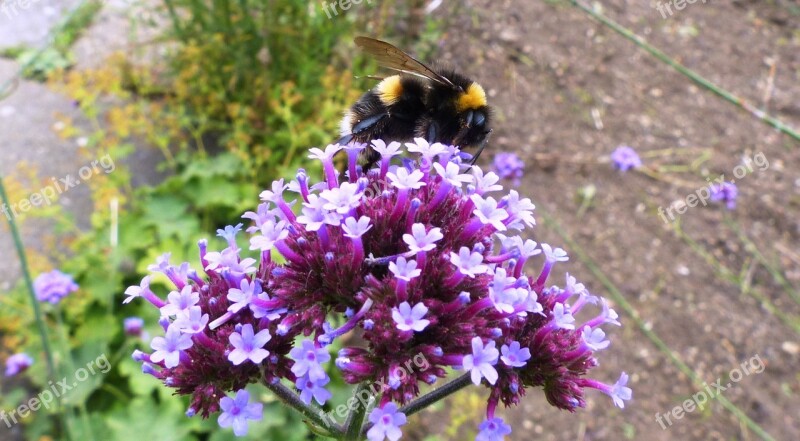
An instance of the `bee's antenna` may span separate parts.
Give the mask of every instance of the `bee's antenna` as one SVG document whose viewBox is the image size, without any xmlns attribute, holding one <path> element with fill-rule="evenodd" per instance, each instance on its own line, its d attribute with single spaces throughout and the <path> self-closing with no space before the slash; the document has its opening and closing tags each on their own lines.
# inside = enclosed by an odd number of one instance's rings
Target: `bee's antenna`
<svg viewBox="0 0 800 441">
<path fill-rule="evenodd" d="M 479 147 L 477 151 L 470 162 L 470 165 L 475 165 L 479 157 L 487 144 L 489 140 L 489 138 L 492 132 L 491 128 L 487 134 L 484 140 Z"/>
</svg>

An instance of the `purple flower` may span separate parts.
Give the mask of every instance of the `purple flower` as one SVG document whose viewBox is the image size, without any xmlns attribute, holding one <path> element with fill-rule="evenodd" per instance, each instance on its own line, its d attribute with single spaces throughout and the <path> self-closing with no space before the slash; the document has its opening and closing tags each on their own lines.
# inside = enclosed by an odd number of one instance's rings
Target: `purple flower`
<svg viewBox="0 0 800 441">
<path fill-rule="evenodd" d="M 517 368 L 525 366 L 526 363 L 531 357 L 529 348 L 521 348 L 519 341 L 513 341 L 510 346 L 504 344 L 501 348 L 501 352 L 502 356 L 500 358 L 506 366 Z"/>
<path fill-rule="evenodd" d="M 149 290 L 150 276 L 145 276 L 142 280 L 139 286 L 131 286 L 125 289 L 125 294 L 129 296 L 123 300 L 123 304 L 129 303 L 134 299 L 141 296 L 147 290 Z"/>
<path fill-rule="evenodd" d="M 323 190 L 320 194 L 320 198 L 325 201 L 323 208 L 327 210 L 334 211 L 340 215 L 344 215 L 350 212 L 350 210 L 358 206 L 363 195 L 359 190 L 357 184 L 346 182 L 339 187 L 331 189 Z"/>
<path fill-rule="evenodd" d="M 158 363 L 163 361 L 167 368 L 173 368 L 179 365 L 181 351 L 189 349 L 193 344 L 190 335 L 183 334 L 178 327 L 173 324 L 168 327 L 166 333 L 165 337 L 155 337 L 151 342 L 151 348 L 155 350 L 149 359 L 154 363 Z"/>
<path fill-rule="evenodd" d="M 473 184 L 475 188 L 475 192 L 480 195 L 491 192 L 503 190 L 503 186 L 496 184 L 501 178 L 493 172 L 489 172 L 484 175 L 483 171 L 477 166 L 472 166 Z"/>
<path fill-rule="evenodd" d="M 593 388 L 624 401 L 627 394 L 624 382 L 609 386 L 586 376 L 598 363 L 594 355 L 608 343 L 600 326 L 619 323 L 617 315 L 602 298 L 590 295 L 584 287 L 568 277 L 564 290 L 547 281 L 554 265 L 569 260 L 564 250 L 524 239 L 535 224 L 534 203 L 514 190 L 504 190 L 496 174 L 468 166 L 458 148 L 417 140 L 406 148 L 397 143 L 372 142 L 381 158 L 370 171 L 356 166 L 363 144 L 346 146 L 348 170 L 342 182 L 332 159 L 341 146 L 313 150 L 311 156 L 322 161 L 324 179 L 314 184 L 302 168 L 291 182 L 275 181 L 254 212 L 246 212 L 250 247 L 259 252 L 256 258 L 243 257 L 236 243 L 238 225 L 219 232 L 229 245 L 221 251 L 209 251 L 205 239 L 197 243 L 204 274 L 195 273 L 185 262 L 173 268 L 165 254 L 152 269 L 165 273 L 174 286 L 168 304 L 151 292 L 147 281 L 128 290 L 128 298 L 143 297 L 166 314 L 160 321 L 168 335 L 152 342 L 154 354 L 137 354 L 143 370 L 180 394 L 190 395 L 190 414 L 208 415 L 220 411 L 220 397 L 251 383 L 294 382 L 299 399 L 306 403 L 330 401 L 328 368 L 338 369 L 347 384 L 384 384 L 378 409 L 371 415 L 370 440 L 397 439 L 406 417 L 396 409 L 420 396 L 420 384 L 433 384 L 454 368 L 469 370 L 472 382 L 489 389 L 486 418 L 480 437 L 500 440 L 509 430 L 493 413 L 497 405 L 516 406 L 527 391 L 540 388 L 553 406 L 572 411 L 585 405 L 585 391 Z M 573 317 L 594 306 L 603 310 L 579 326 Z M 364 336 L 356 345 L 339 337 L 356 329 Z M 333 367 L 327 346 L 336 340 L 341 345 Z M 543 268 L 537 275 L 527 273 L 534 260 Z M 290 207 L 303 209 L 298 217 Z M 233 416 L 223 413 L 233 426 Z"/>
<path fill-rule="evenodd" d="M 63 298 L 73 292 L 77 291 L 79 287 L 73 280 L 71 276 L 58 270 L 53 270 L 50 272 L 41 274 L 34 280 L 34 290 L 37 299 L 41 302 L 48 302 L 52 304 L 57 304 Z"/>
<path fill-rule="evenodd" d="M 725 202 L 726 206 L 728 210 L 734 210 L 736 207 L 736 202 L 738 195 L 738 189 L 735 183 L 729 182 L 724 182 L 721 184 L 715 184 L 710 187 L 711 194 L 709 199 L 713 202 Z"/>
<path fill-rule="evenodd" d="M 502 222 L 510 216 L 505 209 L 498 207 L 497 201 L 490 196 L 486 198 L 484 198 L 477 194 L 475 194 L 470 197 L 476 208 L 473 212 L 484 225 L 491 225 L 498 231 L 505 231 L 507 226 Z"/>
<path fill-rule="evenodd" d="M 307 404 L 311 403 L 312 398 L 322 405 L 333 396 L 330 392 L 323 387 L 330 382 L 330 378 L 326 376 L 325 378 L 315 381 L 310 379 L 308 375 L 306 375 L 297 378 L 296 383 L 297 387 L 301 392 L 300 397 L 303 402 Z"/>
<path fill-rule="evenodd" d="M 433 250 L 436 246 L 435 242 L 439 241 L 444 237 L 441 232 L 441 228 L 432 228 L 426 232 L 424 224 L 419 223 L 412 224 L 412 234 L 403 234 L 403 240 L 408 246 L 411 252 L 417 253 L 421 251 L 428 251 Z"/>
<path fill-rule="evenodd" d="M 412 189 L 416 190 L 426 185 L 422 180 L 424 178 L 424 174 L 419 170 L 414 170 L 413 172 L 409 172 L 406 168 L 401 167 L 396 170 L 396 173 L 389 172 L 386 176 L 394 187 L 398 189 L 403 189 L 405 190 Z"/>
<path fill-rule="evenodd" d="M 524 163 L 517 154 L 507 152 L 502 152 L 495 155 L 493 163 L 494 168 L 500 178 L 507 179 L 514 179 L 514 186 L 519 185 L 520 179 L 523 175 Z"/>
<path fill-rule="evenodd" d="M 473 278 L 477 275 L 483 274 L 488 271 L 488 266 L 483 264 L 483 254 L 476 252 L 471 252 L 469 248 L 465 247 L 461 247 L 458 254 L 450 251 L 450 262 L 457 267 L 460 273 Z"/>
<path fill-rule="evenodd" d="M 628 375 L 624 372 L 622 372 L 617 382 L 612 386 L 610 395 L 613 400 L 615 405 L 620 408 L 624 408 L 624 401 L 630 400 L 632 397 L 632 389 L 626 386 L 628 381 Z"/>
<path fill-rule="evenodd" d="M 244 278 L 241 282 L 239 288 L 230 288 L 227 297 L 229 301 L 234 302 L 228 307 L 228 311 L 235 313 L 239 312 L 242 309 L 251 305 L 252 299 L 262 292 L 262 289 L 259 281 L 255 280 L 251 282 Z"/>
<path fill-rule="evenodd" d="M 284 221 L 275 222 L 274 220 L 268 220 L 261 225 L 259 229 L 260 235 L 253 236 L 250 240 L 250 250 L 270 251 L 273 247 L 275 243 L 288 237 L 289 232 L 286 229 L 286 222 Z"/>
<path fill-rule="evenodd" d="M 421 270 L 417 268 L 417 262 L 412 259 L 407 260 L 403 256 L 398 257 L 396 262 L 389 262 L 389 271 L 397 278 L 408 282 L 412 279 L 422 274 Z"/>
<path fill-rule="evenodd" d="M 244 324 L 241 329 L 241 333 L 235 332 L 230 335 L 229 340 L 234 349 L 228 355 L 228 359 L 235 365 L 239 365 L 248 359 L 254 363 L 259 364 L 269 355 L 269 351 L 263 349 L 264 345 L 272 338 L 268 330 L 264 329 L 255 334 L 251 324 Z"/>
<path fill-rule="evenodd" d="M 499 352 L 495 346 L 495 341 L 490 341 L 485 347 L 481 338 L 476 336 L 472 340 L 472 354 L 463 356 L 462 365 L 464 369 L 470 371 L 472 382 L 476 385 L 480 385 L 481 378 L 486 378 L 489 383 L 494 385 L 498 378 L 498 372 L 493 366 L 497 363 Z"/>
<path fill-rule="evenodd" d="M 479 425 L 479 432 L 474 441 L 502 441 L 506 435 L 510 434 L 512 430 L 510 426 L 504 423 L 503 418 L 495 417 L 486 420 Z"/>
<path fill-rule="evenodd" d="M 129 317 L 124 319 L 123 325 L 125 334 L 129 336 L 133 336 L 137 337 L 142 335 L 143 328 L 144 324 L 144 320 L 139 317 Z"/>
<path fill-rule="evenodd" d="M 392 317 L 395 322 L 398 329 L 402 331 L 410 331 L 419 332 L 423 330 L 429 325 L 430 321 L 422 318 L 427 314 L 428 309 L 422 302 L 418 303 L 412 308 L 408 302 L 403 302 L 397 307 L 392 309 Z"/>
<path fill-rule="evenodd" d="M 346 237 L 355 239 L 359 238 L 372 228 L 370 224 L 370 220 L 367 216 L 362 216 L 357 220 L 351 216 L 347 218 L 342 226 L 342 230 L 344 231 Z"/>
<path fill-rule="evenodd" d="M 248 432 L 248 420 L 253 420 L 258 421 L 262 419 L 262 411 L 263 405 L 259 403 L 248 404 L 250 396 L 246 390 L 243 389 L 236 392 L 235 398 L 231 398 L 226 396 L 220 400 L 219 406 L 222 411 L 218 418 L 218 423 L 222 428 L 233 427 L 235 436 L 245 436 Z"/>
<path fill-rule="evenodd" d="M 611 342 L 605 339 L 605 333 L 602 329 L 598 328 L 593 329 L 589 326 L 584 326 L 581 332 L 581 337 L 588 348 L 595 352 L 607 348 Z"/>
<path fill-rule="evenodd" d="M 171 316 L 176 316 L 184 313 L 188 313 L 189 308 L 197 304 L 200 298 L 199 293 L 194 292 L 192 285 L 186 285 L 180 292 L 172 291 L 168 296 L 168 303 L 160 309 L 162 316 L 166 317 Z"/>
<path fill-rule="evenodd" d="M 188 334 L 196 334 L 202 332 L 209 322 L 209 314 L 203 314 L 202 309 L 198 306 L 193 306 L 184 314 L 179 315 L 173 323 L 181 332 Z"/>
<path fill-rule="evenodd" d="M 290 356 L 295 360 L 295 364 L 292 366 L 291 370 L 296 376 L 300 377 L 306 375 L 313 381 L 321 380 L 328 377 L 321 364 L 329 361 L 331 357 L 325 348 L 318 348 L 311 340 L 303 340 L 300 348 L 295 348 L 290 351 Z"/>
<path fill-rule="evenodd" d="M 33 363 L 33 359 L 28 355 L 24 353 L 19 353 L 10 356 L 6 361 L 5 376 L 8 377 L 12 377 L 28 369 Z"/>
<path fill-rule="evenodd" d="M 368 418 L 369 422 L 373 424 L 366 434 L 369 441 L 382 441 L 387 438 L 391 441 L 398 441 L 402 436 L 401 426 L 406 424 L 406 415 L 398 411 L 396 404 L 390 402 L 384 405 L 383 408 L 375 408 L 370 414 Z"/>
<path fill-rule="evenodd" d="M 640 167 L 642 164 L 641 159 L 634 149 L 628 146 L 620 146 L 612 152 L 611 159 L 615 166 L 622 171 L 626 171 L 630 169 Z"/>
</svg>

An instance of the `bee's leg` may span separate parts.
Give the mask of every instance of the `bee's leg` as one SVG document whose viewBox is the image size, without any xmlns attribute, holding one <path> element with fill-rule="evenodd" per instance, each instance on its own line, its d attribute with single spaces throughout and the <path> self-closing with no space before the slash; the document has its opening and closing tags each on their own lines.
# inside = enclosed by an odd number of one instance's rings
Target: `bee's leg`
<svg viewBox="0 0 800 441">
<path fill-rule="evenodd" d="M 353 140 L 354 136 L 352 133 L 342 137 L 334 143 L 343 146 L 348 144 Z"/>
<path fill-rule="evenodd" d="M 437 131 L 438 130 L 436 122 L 432 121 L 431 121 L 427 129 L 427 141 L 430 143 L 434 143 L 436 139 Z"/>
<path fill-rule="evenodd" d="M 362 132 L 372 127 L 385 117 L 389 115 L 385 114 L 380 114 L 371 116 L 360 121 L 354 125 L 351 131 L 354 135 Z"/>
</svg>

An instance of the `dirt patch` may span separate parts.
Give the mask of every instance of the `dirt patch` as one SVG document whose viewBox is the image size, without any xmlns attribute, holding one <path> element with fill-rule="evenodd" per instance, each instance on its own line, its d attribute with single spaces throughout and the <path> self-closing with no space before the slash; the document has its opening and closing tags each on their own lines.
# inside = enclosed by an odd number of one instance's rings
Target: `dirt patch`
<svg viewBox="0 0 800 441">
<path fill-rule="evenodd" d="M 735 232 L 740 228 L 796 288 L 800 279 L 798 206 L 800 202 L 800 144 L 693 83 L 566 2 L 469 1 L 443 37 L 444 60 L 460 67 L 485 86 L 498 115 L 491 150 L 520 153 L 527 165 L 520 191 L 557 219 L 561 227 L 584 248 L 653 331 L 705 381 L 712 383 L 757 354 L 766 365 L 764 372 L 745 376 L 723 395 L 777 440 L 800 439 L 800 386 L 796 372 L 798 333 L 766 309 L 749 290 L 765 296 L 780 312 L 797 317 L 800 308 L 754 259 Z M 800 128 L 800 17 L 793 2 L 695 3 L 665 19 L 650 2 L 602 1 L 604 13 L 717 84 L 768 110 L 790 125 Z M 623 329 L 611 329 L 613 345 L 601 355 L 594 377 L 612 383 L 623 369 L 630 374 L 635 398 L 625 410 L 615 409 L 605 395 L 589 392 L 587 408 L 573 415 L 549 407 L 540 391 L 531 390 L 522 407 L 504 412 L 516 428 L 510 439 L 565 440 L 672 439 L 721 440 L 760 438 L 717 402 L 709 410 L 692 412 L 663 431 L 655 413 L 666 414 L 699 390 L 624 314 Z M 736 166 L 762 152 L 770 166 L 755 170 L 739 180 L 739 208 L 728 214 L 721 205 L 691 208 L 680 217 L 681 227 L 705 251 L 750 283 L 745 288 L 722 277 L 662 220 L 657 211 L 707 184 L 704 175 L 731 177 Z M 686 165 L 706 152 L 711 155 L 699 170 L 670 171 L 653 178 L 637 172 L 619 173 L 607 161 L 609 153 L 620 144 L 631 145 L 644 156 L 645 166 Z M 604 295 L 604 287 L 575 256 L 560 268 L 578 276 L 594 293 Z M 592 184 L 597 190 L 592 205 L 580 216 L 579 190 Z M 564 244 L 559 236 L 540 222 L 535 240 Z M 428 414 L 419 419 L 430 427 L 439 427 L 442 416 Z"/>
</svg>

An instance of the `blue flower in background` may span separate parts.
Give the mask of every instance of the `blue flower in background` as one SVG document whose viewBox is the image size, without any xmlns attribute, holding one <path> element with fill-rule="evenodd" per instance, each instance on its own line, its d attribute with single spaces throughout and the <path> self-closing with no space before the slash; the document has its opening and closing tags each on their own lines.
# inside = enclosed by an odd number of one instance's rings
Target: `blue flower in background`
<svg viewBox="0 0 800 441">
<path fill-rule="evenodd" d="M 42 302 L 48 302 L 52 304 L 57 304 L 62 299 L 71 293 L 77 291 L 79 287 L 73 280 L 73 277 L 58 270 L 54 270 L 50 272 L 41 274 L 34 280 L 34 291 L 38 300 Z"/>
<path fill-rule="evenodd" d="M 622 171 L 626 171 L 630 169 L 640 167 L 642 162 L 637 152 L 632 148 L 628 146 L 620 146 L 611 153 L 611 159 L 615 166 Z"/>
</svg>

